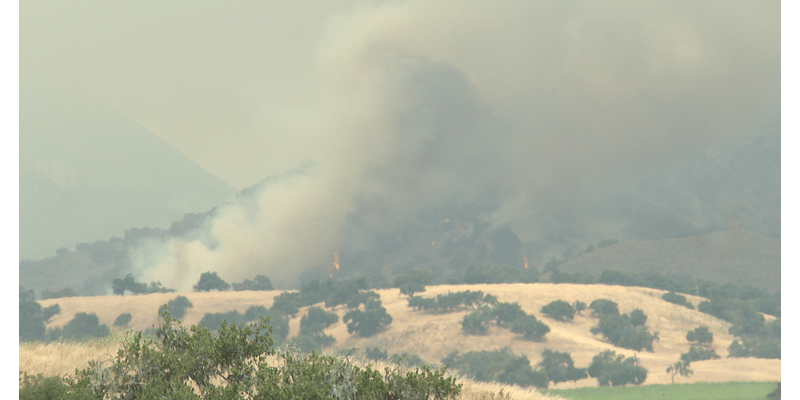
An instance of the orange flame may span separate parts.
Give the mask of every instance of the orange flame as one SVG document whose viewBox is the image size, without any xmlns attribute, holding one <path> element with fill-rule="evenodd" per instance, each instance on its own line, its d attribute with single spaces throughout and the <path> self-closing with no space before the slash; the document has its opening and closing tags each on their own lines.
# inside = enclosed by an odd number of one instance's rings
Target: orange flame
<svg viewBox="0 0 800 400">
<path fill-rule="evenodd" d="M 334 252 L 333 257 L 334 255 L 334 259 L 332 264 L 328 269 L 329 274 L 329 278 L 331 278 L 334 274 L 336 272 L 340 270 L 340 268 L 338 252 Z"/>
</svg>

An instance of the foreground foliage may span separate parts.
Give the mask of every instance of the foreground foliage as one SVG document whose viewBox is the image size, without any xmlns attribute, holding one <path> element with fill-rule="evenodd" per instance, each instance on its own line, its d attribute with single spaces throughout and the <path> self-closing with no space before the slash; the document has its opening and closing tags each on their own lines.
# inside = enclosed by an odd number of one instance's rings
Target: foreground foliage
<svg viewBox="0 0 800 400">
<path fill-rule="evenodd" d="M 402 371 L 399 366 L 385 369 L 384 374 L 368 366 L 362 368 L 351 363 L 348 358 L 302 353 L 292 348 L 275 352 L 267 319 L 262 317 L 258 323 L 241 326 L 223 322 L 215 335 L 201 324 L 186 328 L 163 307 L 160 311 L 160 324 L 155 330 L 155 340 L 144 338 L 141 333 L 134 333 L 124 344 L 109 367 L 95 361 L 72 377 L 51 377 L 23 375 L 20 379 L 20 399 L 231 399 L 442 399 L 453 399 L 460 393 L 461 385 L 452 377 L 446 377 L 444 368 L 419 367 L 412 371 Z M 270 356 L 278 357 L 277 367 L 267 363 Z"/>
</svg>

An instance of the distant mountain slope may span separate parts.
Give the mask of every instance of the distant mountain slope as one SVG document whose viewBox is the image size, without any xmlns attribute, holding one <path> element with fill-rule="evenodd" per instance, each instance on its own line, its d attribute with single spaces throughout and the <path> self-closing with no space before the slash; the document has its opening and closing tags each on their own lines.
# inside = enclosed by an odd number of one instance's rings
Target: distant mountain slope
<svg viewBox="0 0 800 400">
<path fill-rule="evenodd" d="M 780 290 L 781 276 L 780 251 L 780 241 L 757 233 L 743 230 L 728 230 L 692 237 L 676 239 L 664 239 L 653 241 L 630 241 L 599 249 L 569 261 L 560 266 L 559 270 L 565 272 L 585 272 L 598 276 L 606 269 L 628 272 L 656 272 L 664 274 L 686 275 L 698 279 L 776 290 Z"/>
<path fill-rule="evenodd" d="M 232 198 L 236 190 L 204 169 L 162 140 L 133 121 L 86 95 L 74 90 L 21 84 L 20 111 L 20 258 L 25 259 L 40 259 L 54 255 L 57 248 L 72 247 L 81 242 L 91 242 L 121 235 L 127 228 L 145 226 L 165 228 L 188 212 L 204 212 Z"/>
</svg>

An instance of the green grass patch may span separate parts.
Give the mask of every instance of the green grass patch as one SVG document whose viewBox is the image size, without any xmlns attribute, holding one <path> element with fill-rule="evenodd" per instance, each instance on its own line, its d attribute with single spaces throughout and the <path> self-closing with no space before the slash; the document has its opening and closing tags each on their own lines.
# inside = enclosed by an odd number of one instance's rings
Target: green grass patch
<svg viewBox="0 0 800 400">
<path fill-rule="evenodd" d="M 573 400 L 615 400 L 638 399 L 655 399 L 668 400 L 672 399 L 689 400 L 695 399 L 700 400 L 712 399 L 727 400 L 752 400 L 757 399 L 762 400 L 777 387 L 777 382 L 725 382 L 713 383 L 704 382 L 700 383 L 655 385 L 616 387 L 597 387 L 553 390 L 542 390 L 543 393 L 560 395 Z"/>
</svg>

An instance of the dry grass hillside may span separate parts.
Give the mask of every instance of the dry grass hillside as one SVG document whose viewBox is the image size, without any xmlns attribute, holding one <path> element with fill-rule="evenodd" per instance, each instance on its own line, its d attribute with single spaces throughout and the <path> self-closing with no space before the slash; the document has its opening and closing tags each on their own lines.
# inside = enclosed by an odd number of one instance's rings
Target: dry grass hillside
<svg viewBox="0 0 800 400">
<path fill-rule="evenodd" d="M 593 251 L 561 265 L 558 270 L 565 272 L 583 272 L 598 276 L 606 269 L 628 272 L 655 272 L 671 275 L 683 275 L 705 280 L 722 283 L 732 283 L 742 286 L 752 286 L 773 291 L 780 290 L 781 275 L 780 252 L 780 241 L 757 233 L 743 230 L 727 230 L 704 235 L 677 239 L 665 239 L 654 241 L 629 241 Z"/>
<path fill-rule="evenodd" d="M 526 311 L 547 323 L 551 329 L 543 343 L 525 341 L 506 329 L 493 327 L 487 336 L 465 336 L 461 331 L 460 322 L 468 310 L 436 315 L 412 311 L 407 305 L 406 296 L 400 294 L 398 289 L 378 290 L 383 303 L 394 322 L 384 331 L 366 339 L 348 334 L 346 326 L 341 320 L 346 311 L 343 306 L 335 309 L 341 319 L 324 332 L 337 338 L 335 347 L 342 349 L 378 346 L 392 354 L 405 352 L 418 355 L 427 362 L 436 363 L 455 349 L 461 352 L 509 348 L 517 354 L 525 354 L 533 365 L 541 360 L 541 352 L 546 348 L 569 352 L 578 367 L 587 367 L 594 355 L 608 348 L 630 357 L 635 354 L 649 373 L 645 384 L 662 384 L 671 382 L 665 369 L 680 359 L 680 354 L 689 350 L 690 345 L 685 338 L 686 332 L 700 325 L 707 325 L 714 336 L 713 347 L 722 359 L 691 363 L 695 374 L 688 378 L 677 376 L 675 382 L 777 381 L 781 380 L 781 360 L 727 359 L 727 349 L 733 338 L 727 331 L 730 324 L 705 314 L 661 300 L 662 291 L 644 288 L 598 285 L 520 283 L 514 284 L 452 285 L 429 286 L 421 295 L 426 297 L 466 290 L 479 290 L 496 296 L 500 302 L 516 302 Z M 591 302 L 600 297 L 618 302 L 621 312 L 629 312 L 637 307 L 643 309 L 648 317 L 646 325 L 651 332 L 659 331 L 660 340 L 654 343 L 654 353 L 638 352 L 616 347 L 591 334 L 590 329 L 598 321 L 585 311 L 571 322 L 557 322 L 541 314 L 541 307 L 554 300 Z M 131 328 L 146 329 L 156 324 L 158 307 L 179 294 L 164 293 L 125 297 L 117 296 L 64 298 L 40 301 L 43 306 L 59 303 L 62 312 L 51 320 L 49 327 L 63 326 L 78 312 L 96 313 L 103 324 L 111 325 L 119 314 L 129 312 L 133 317 Z M 77 367 L 76 362 L 113 354 L 113 342 L 107 350 L 75 345 L 21 345 L 20 350 L 20 370 L 31 372 L 70 373 Z M 243 312 L 252 305 L 271 306 L 273 298 L 281 291 L 264 292 L 235 292 L 183 293 L 195 306 L 186 311 L 185 324 L 197 324 L 205 313 L 237 310 Z M 550 388 L 596 386 L 596 380 L 588 378 L 577 382 L 561 383 Z M 302 311 L 290 322 L 290 338 L 298 334 Z M 697 305 L 703 298 L 687 296 L 688 300 Z"/>
</svg>

